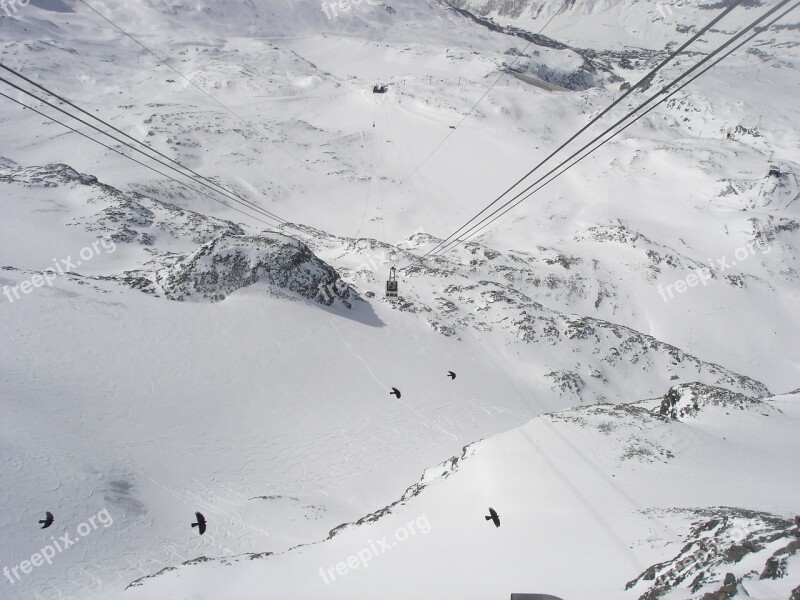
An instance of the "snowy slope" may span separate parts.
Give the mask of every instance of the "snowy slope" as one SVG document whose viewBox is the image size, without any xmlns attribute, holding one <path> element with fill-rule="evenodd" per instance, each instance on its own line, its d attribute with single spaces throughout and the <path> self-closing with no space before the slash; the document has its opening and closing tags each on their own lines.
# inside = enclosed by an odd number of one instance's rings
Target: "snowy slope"
<svg viewBox="0 0 800 600">
<path fill-rule="evenodd" d="M 465 13 L 435 1 L 361 2 L 330 15 L 315 1 L 88 2 L 178 69 L 173 71 L 82 4 L 71 0 L 34 0 L 9 16 L 0 11 L 1 61 L 289 223 L 272 227 L 143 168 L 0 96 L 0 377 L 1 566 L 13 567 L 105 508 L 114 520 L 15 582 L 0 582 L 0 597 L 111 598 L 507 597 L 509 591 L 539 590 L 570 597 L 638 598 L 654 585 L 647 569 L 680 558 L 683 545 L 712 531 L 721 540 L 744 519 L 760 535 L 775 535 L 797 511 L 791 459 L 797 452 L 796 394 L 800 363 L 798 300 L 799 167 L 797 14 L 729 59 L 472 241 L 435 260 L 416 260 L 535 165 L 722 7 L 679 2 L 668 12 L 638 1 L 571 3 L 529 44 L 561 2 L 454 2 Z M 760 571 L 788 533 L 732 566 L 715 563 L 698 594 L 717 590 L 731 571 L 753 597 L 785 597 L 799 571 L 795 554 L 785 560 L 786 577 L 760 582 L 747 573 Z M 372 563 L 327 584 L 319 573 L 404 527 L 409 539 Z M 690 414 L 694 389 L 709 405 L 674 422 L 651 413 L 671 386 L 680 385 Z M 706 52 L 768 5 L 748 1 L 698 46 Z M 0 83 L 0 90 L 99 138 L 98 133 Z M 403 266 L 398 304 L 381 299 L 390 265 Z M 210 530 L 201 538 L 189 525 L 197 509 L 207 516 Z M 699 57 L 684 56 L 655 80 L 662 83 Z M 467 119 L 463 117 L 512 63 L 518 77 L 501 78 Z M 57 515 L 53 529 L 40 532 L 35 523 L 48 509 Z M 482 519 L 490 504 L 502 515 L 499 531 Z M 201 556 L 214 560 L 149 578 Z M 371 94 L 375 82 L 390 86 L 386 95 Z"/>
<path fill-rule="evenodd" d="M 798 394 L 749 403 L 699 385 L 679 393 L 684 403 L 693 400 L 699 407 L 695 414 L 675 420 L 658 416 L 659 402 L 592 406 L 539 417 L 520 429 L 467 447 L 458 458 L 431 470 L 390 509 L 335 533 L 329 541 L 273 556 L 245 556 L 199 565 L 189 565 L 141 582 L 124 595 L 134 598 L 167 598 L 178 589 L 201 598 L 223 597 L 226 588 L 238 598 L 450 597 L 455 589 L 462 598 L 506 598 L 510 592 L 539 591 L 570 598 L 698 598 L 721 587 L 728 572 L 755 598 L 788 598 L 799 579 L 798 530 L 792 518 L 799 490 L 793 462 L 798 453 Z M 783 576 L 760 578 L 773 554 L 783 561 Z M 339 574 L 325 570 L 360 554 L 365 560 Z M 500 514 L 500 529 L 483 520 L 489 505 Z M 388 547 L 370 557 L 366 550 L 385 548 L 377 540 L 388 542 Z M 642 595 L 660 585 L 666 589 L 658 595 Z M 688 586 L 702 570 L 693 594 Z"/>
</svg>

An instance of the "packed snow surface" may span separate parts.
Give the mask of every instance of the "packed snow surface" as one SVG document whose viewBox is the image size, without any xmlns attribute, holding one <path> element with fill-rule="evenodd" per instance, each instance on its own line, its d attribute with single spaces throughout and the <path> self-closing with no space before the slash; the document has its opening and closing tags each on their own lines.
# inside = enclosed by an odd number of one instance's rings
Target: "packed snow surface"
<svg viewBox="0 0 800 600">
<path fill-rule="evenodd" d="M 179 4 L 154 0 L 34 0 L 0 3 L 0 60 L 0 77 L 40 97 L 0 84 L 0 215 L 0 599 L 162 600 L 501 598 L 528 591 L 575 599 L 799 598 L 800 428 L 800 179 L 800 11 L 791 13 L 475 237 L 436 257 L 421 258 L 511 186 L 726 7 L 726 2 L 418 0 L 199 0 Z M 586 142 L 777 3 L 747 0 L 577 141 Z M 383 298 L 390 266 L 398 267 L 399 299 Z M 132 137 L 160 153 L 147 158 L 125 146 Z M 197 511 L 209 522 L 204 536 L 191 527 Z M 203 179 L 170 172 L 174 161 Z M 491 506 L 499 514 L 500 528 L 485 519 Z M 39 529 L 47 510 L 55 515 L 52 527 Z"/>
</svg>

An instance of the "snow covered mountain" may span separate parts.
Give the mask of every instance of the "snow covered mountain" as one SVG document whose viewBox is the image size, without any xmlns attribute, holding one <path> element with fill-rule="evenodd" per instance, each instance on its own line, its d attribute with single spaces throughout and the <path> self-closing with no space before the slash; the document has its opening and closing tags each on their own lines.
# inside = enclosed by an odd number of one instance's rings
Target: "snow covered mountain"
<svg viewBox="0 0 800 600">
<path fill-rule="evenodd" d="M 197 565 L 195 561 L 133 584 L 131 598 L 165 597 L 179 589 L 212 590 L 236 582 L 237 598 L 255 598 L 264 593 L 259 584 L 292 587 L 296 597 L 352 598 L 380 594 L 387 580 L 394 581 L 391 598 L 448 596 L 466 574 L 484 569 L 490 572 L 470 579 L 469 597 L 506 597 L 509 591 L 542 590 L 568 597 L 585 597 L 588 588 L 597 598 L 723 598 L 731 579 L 740 596 L 760 598 L 789 598 L 798 581 L 800 530 L 795 522 L 770 511 L 798 496 L 796 471 L 798 394 L 752 401 L 717 388 L 694 385 L 670 389 L 678 404 L 694 403 L 694 411 L 677 419 L 661 415 L 658 401 L 589 406 L 538 417 L 519 429 L 466 447 L 458 457 L 428 471 L 393 504 L 331 531 L 326 541 L 270 556 L 247 554 Z M 480 514 L 492 502 L 500 514 L 501 528 L 487 527 Z M 351 556 L 361 557 L 343 573 L 325 571 Z M 769 466 L 752 458 L 769 446 Z M 388 548 L 379 553 L 375 540 L 388 541 Z"/>
<path fill-rule="evenodd" d="M 443 255 L 421 259 L 732 3 L 612 1 L 256 0 L 137 1 L 9 0 L 0 9 L 0 293 L 0 457 L 1 598 L 489 598 L 529 591 L 573 598 L 787 598 L 800 596 L 797 530 L 798 381 L 800 377 L 798 239 L 800 225 L 800 107 L 794 100 L 800 80 L 800 12 L 795 11 L 491 226 Z M 776 3 L 745 0 L 696 44 L 595 126 L 596 134 Z M 382 298 L 390 265 L 400 268 L 400 299 Z M 209 521 L 204 536 L 190 526 L 196 510 Z M 490 506 L 501 515 L 499 529 L 483 520 Z M 38 529 L 46 510 L 56 516 L 52 529 Z M 133 153 L 132 138 L 159 152 Z M 78 541 L 65 548 L 53 546 L 64 534 Z"/>
</svg>

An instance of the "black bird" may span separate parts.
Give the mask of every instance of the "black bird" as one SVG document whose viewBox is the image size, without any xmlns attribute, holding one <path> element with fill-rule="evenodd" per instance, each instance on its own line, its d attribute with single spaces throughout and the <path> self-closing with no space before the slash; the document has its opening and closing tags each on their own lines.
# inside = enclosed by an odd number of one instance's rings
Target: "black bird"
<svg viewBox="0 0 800 600">
<path fill-rule="evenodd" d="M 41 529 L 45 529 L 49 527 L 53 524 L 54 520 L 54 516 L 50 511 L 46 512 L 46 519 L 44 520 L 39 520 L 39 524 L 43 524 Z"/>
<path fill-rule="evenodd" d="M 456 377 L 456 375 L 454 372 L 450 371 L 448 371 L 448 375 L 453 381 Z"/>
<path fill-rule="evenodd" d="M 206 530 L 206 520 L 203 514 L 199 512 L 195 513 L 197 519 L 197 523 L 192 523 L 191 528 L 198 527 L 200 536 L 204 534 Z"/>
<path fill-rule="evenodd" d="M 400 391 L 396 388 L 392 387 L 392 392 L 390 392 L 390 395 L 395 395 L 398 399 L 402 396 L 401 395 Z"/>
<path fill-rule="evenodd" d="M 489 511 L 490 515 L 489 516 L 485 516 L 485 520 L 489 521 L 490 519 L 495 525 L 495 526 L 499 528 L 500 524 L 499 516 L 496 511 L 492 508 L 490 506 Z"/>
</svg>

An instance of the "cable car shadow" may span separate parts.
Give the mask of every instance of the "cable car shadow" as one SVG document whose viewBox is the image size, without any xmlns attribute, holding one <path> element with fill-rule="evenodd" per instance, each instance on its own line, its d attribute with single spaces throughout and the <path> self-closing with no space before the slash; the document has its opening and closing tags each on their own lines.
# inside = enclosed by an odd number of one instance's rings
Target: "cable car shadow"
<svg viewBox="0 0 800 600">
<path fill-rule="evenodd" d="M 319 305 L 315 305 L 331 315 L 347 319 L 361 323 L 370 327 L 385 327 L 386 325 L 378 316 L 371 304 L 367 300 L 361 299 L 355 299 L 352 303 L 352 307 L 348 308 L 338 303 L 332 306 Z"/>
</svg>

